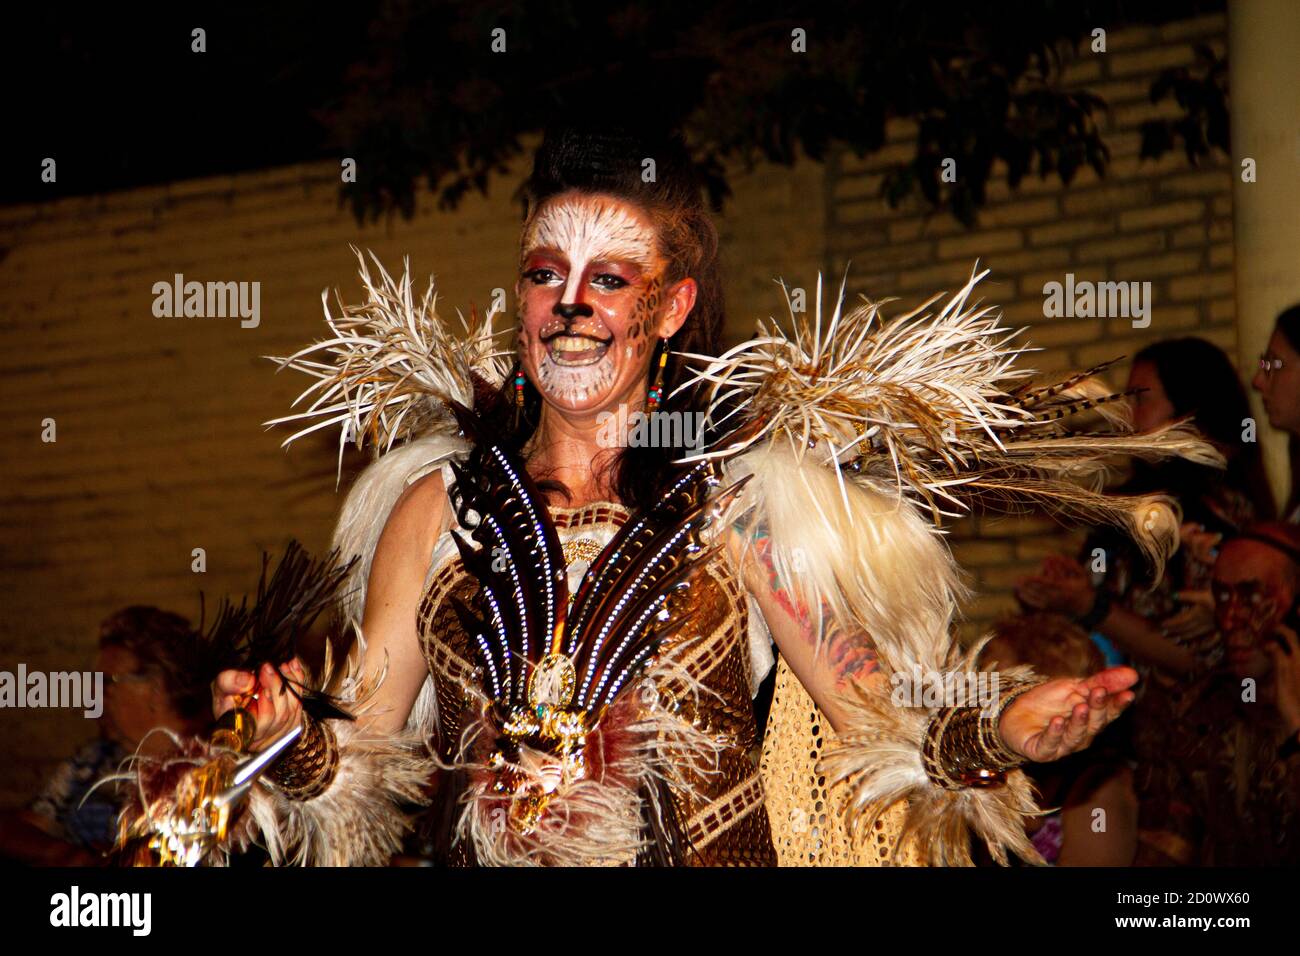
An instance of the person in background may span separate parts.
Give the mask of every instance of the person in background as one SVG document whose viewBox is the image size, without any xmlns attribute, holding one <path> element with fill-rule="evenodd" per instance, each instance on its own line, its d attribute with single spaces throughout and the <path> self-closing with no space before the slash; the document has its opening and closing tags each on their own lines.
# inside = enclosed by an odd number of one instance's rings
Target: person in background
<svg viewBox="0 0 1300 956">
<path fill-rule="evenodd" d="M 1228 464 L 1224 471 L 1179 460 L 1153 467 L 1139 462 L 1121 491 L 1131 494 L 1164 492 L 1175 498 L 1183 512 L 1182 543 L 1159 582 L 1150 582 L 1145 560 L 1120 536 L 1103 529 L 1090 535 L 1078 560 L 1060 554 L 1046 558 L 1039 573 L 1022 580 L 1016 594 L 1025 607 L 1064 615 L 1091 634 L 1112 664 L 1130 660 L 1143 677 L 1129 725 L 1136 764 L 1135 787 L 1141 803 L 1165 761 L 1169 736 L 1194 732 L 1189 723 L 1197 678 L 1217 666 L 1224 651 L 1215 623 L 1209 585 L 1218 543 L 1252 521 L 1273 517 L 1273 505 L 1259 446 L 1242 423 L 1251 415 L 1246 393 L 1227 355 L 1213 344 L 1197 338 L 1182 338 L 1155 343 L 1136 354 L 1128 380 L 1135 426 L 1143 432 L 1191 416 L 1195 425 L 1223 452 Z"/>
<path fill-rule="evenodd" d="M 1129 866 L 1137 850 L 1138 805 L 1133 786 L 1133 772 L 1121 720 L 1104 731 L 1088 750 L 1052 764 L 1031 765 L 1028 772 L 1041 797 L 1041 806 L 1052 811 L 1032 820 L 1027 830 L 1034 845 L 1047 863 L 1059 866 Z M 995 623 L 995 634 L 981 654 L 981 671 L 1023 664 L 1031 664 L 1039 673 L 1055 677 L 1086 675 L 1105 665 L 1100 650 L 1081 629 L 1056 614 L 1037 614 L 1009 616 Z"/>
<path fill-rule="evenodd" d="M 1300 688 L 1296 685 L 1300 652 L 1294 624 L 1300 588 L 1300 529 L 1282 522 L 1256 524 L 1224 543 L 1212 573 L 1216 620 L 1226 647 L 1224 666 L 1201 680 L 1191 714 L 1192 732 L 1167 736 L 1168 755 L 1141 805 L 1139 863 L 1154 865 L 1295 865 L 1300 862 Z"/>
<path fill-rule="evenodd" d="M 1261 357 L 1260 366 L 1251 383 L 1253 388 L 1261 394 L 1263 406 L 1272 426 L 1289 434 L 1289 450 L 1291 481 L 1291 492 L 1283 510 L 1284 521 L 1300 524 L 1300 302 L 1279 313 L 1267 349 Z"/>
<path fill-rule="evenodd" d="M 149 732 L 161 727 L 182 735 L 197 734 L 210 721 L 210 698 L 206 682 L 198 683 L 190 675 L 196 672 L 192 656 L 198 640 L 189 622 L 180 615 L 148 606 L 131 606 L 109 616 L 101 626 L 96 670 L 104 674 L 105 699 L 98 735 L 57 768 L 42 791 L 24 810 L 0 814 L 0 859 L 37 866 L 99 865 L 116 836 L 116 820 L 120 801 L 110 785 L 92 789 L 97 781 L 117 770 L 124 759 L 139 749 L 146 753 L 168 747 L 167 737 Z"/>
<path fill-rule="evenodd" d="M 1137 353 L 1126 390 L 1136 391 L 1132 404 L 1136 428 L 1143 432 L 1191 415 L 1197 428 L 1224 453 L 1228 467 L 1223 471 L 1180 460 L 1154 466 L 1136 462 L 1132 476 L 1119 491 L 1127 494 L 1166 493 L 1175 498 L 1183 512 L 1183 547 L 1173 556 L 1161 581 L 1148 584 L 1145 563 L 1121 537 L 1101 531 L 1092 535 L 1084 546 L 1081 561 L 1055 555 L 1045 560 L 1039 573 L 1021 580 L 1016 595 L 1029 608 L 1065 614 L 1099 637 L 1104 652 L 1111 643 L 1148 673 L 1173 679 L 1214 666 L 1221 651 L 1215 634 L 1208 583 L 1218 541 L 1252 521 L 1272 518 L 1274 509 L 1257 442 L 1245 440 L 1243 421 L 1250 417 L 1246 394 L 1226 354 L 1209 342 L 1191 337 L 1156 343 Z"/>
</svg>

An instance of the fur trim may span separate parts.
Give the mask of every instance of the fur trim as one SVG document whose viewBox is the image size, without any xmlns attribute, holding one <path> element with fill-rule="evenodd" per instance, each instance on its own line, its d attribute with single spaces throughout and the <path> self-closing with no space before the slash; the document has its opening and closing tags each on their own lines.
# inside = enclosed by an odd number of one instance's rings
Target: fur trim
<svg viewBox="0 0 1300 956">
<path fill-rule="evenodd" d="M 781 584 L 792 591 L 815 616 L 823 611 L 870 634 L 885 665 L 891 669 L 932 668 L 945 665 L 951 645 L 947 627 L 966 591 L 939 531 L 905 500 L 874 491 L 868 486 L 838 482 L 835 473 L 807 461 L 801 464 L 790 450 L 778 445 L 757 449 L 729 463 L 728 481 L 750 474 L 733 519 L 754 529 L 764 527 L 770 537 L 772 560 Z"/>
<path fill-rule="evenodd" d="M 933 785 L 923 767 L 920 752 L 933 709 L 901 705 L 893 699 L 887 682 L 877 681 L 869 688 L 855 684 L 849 722 L 818 766 L 826 774 L 828 788 L 844 782 L 848 797 L 843 813 L 851 832 L 869 834 L 879 818 L 897 801 L 907 800 L 907 809 L 896 851 L 911 839 L 933 866 L 971 865 L 970 840 L 972 834 L 984 841 L 996 862 L 1006 865 L 1009 850 L 1031 864 L 1044 862 L 1024 832 L 1024 817 L 1039 813 L 1030 781 L 1020 769 L 1010 772 L 1004 785 L 988 789 L 970 788 L 953 791 Z M 1033 677 L 1033 669 L 1021 666 L 999 672 L 999 679 L 1011 685 Z M 959 666 L 943 672 L 972 673 L 985 639 Z"/>
<path fill-rule="evenodd" d="M 360 682 L 354 669 L 342 678 L 340 696 L 358 721 L 331 721 L 341 755 L 337 774 L 326 790 L 313 800 L 288 800 L 264 776 L 256 780 L 230 831 L 227 844 L 215 847 L 205 862 L 225 866 L 231 852 L 255 844 L 266 848 L 274 865 L 382 866 L 399 850 L 412 822 L 406 808 L 427 803 L 426 789 L 437 767 L 427 747 L 431 680 L 427 681 L 411 719 L 399 734 L 380 734 L 366 728 L 364 718 L 373 715 L 375 694 L 387 674 L 384 669 L 369 682 Z M 161 820 L 173 811 L 182 778 L 190 771 L 215 759 L 228 759 L 233 767 L 237 756 L 214 747 L 206 741 L 167 733 L 176 749 L 160 759 L 137 753 L 122 772 L 97 783 L 121 780 L 131 784 L 118 827 L 140 829 L 140 819 Z M 318 686 L 328 686 L 332 663 L 327 644 L 326 665 Z"/>
<path fill-rule="evenodd" d="M 352 723 L 336 722 L 331 725 L 337 737 L 341 755 L 337 776 L 323 794 L 309 801 L 287 800 L 268 783 L 259 782 L 250 796 L 249 815 L 275 865 L 384 866 L 399 849 L 412 823 L 402 804 L 418 805 L 428 801 L 424 792 L 436 767 L 421 752 L 425 745 L 419 734 L 407 730 L 395 735 L 375 735 Z"/>
<path fill-rule="evenodd" d="M 339 768 L 333 781 L 319 796 L 307 801 L 288 800 L 264 778 L 259 780 L 250 795 L 249 816 L 275 865 L 382 866 L 399 850 L 412 822 L 406 808 L 427 804 L 426 790 L 437 767 L 428 745 L 428 734 L 418 721 L 411 718 L 398 734 L 379 734 L 366 727 L 366 718 L 375 716 L 375 695 L 388 674 L 386 666 L 371 678 L 362 677 L 359 662 L 364 659 L 365 641 L 358 631 L 359 652 L 350 659 L 346 673 L 339 682 L 339 697 L 347 702 L 357 720 L 331 722 L 340 752 Z M 330 686 L 333 661 L 328 649 L 320 684 Z"/>
</svg>

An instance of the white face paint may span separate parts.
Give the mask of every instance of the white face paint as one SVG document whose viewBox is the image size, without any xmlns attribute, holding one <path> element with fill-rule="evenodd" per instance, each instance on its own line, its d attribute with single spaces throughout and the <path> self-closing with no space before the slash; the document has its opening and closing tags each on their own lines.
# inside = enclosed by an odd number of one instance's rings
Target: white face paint
<svg viewBox="0 0 1300 956">
<path fill-rule="evenodd" d="M 657 252 L 653 226 L 637 207 L 609 196 L 571 192 L 549 199 L 531 220 L 522 239 L 521 278 L 517 288 L 521 322 L 520 349 L 524 370 L 549 402 L 572 411 L 597 411 L 624 401 L 644 384 L 664 302 L 662 283 L 663 264 Z"/>
<path fill-rule="evenodd" d="M 582 405 L 589 396 L 597 396 L 608 389 L 615 377 L 614 363 L 605 349 L 605 353 L 584 364 L 565 364 L 552 358 L 549 354 L 543 357 L 539 370 L 540 390 L 571 404 Z"/>
</svg>

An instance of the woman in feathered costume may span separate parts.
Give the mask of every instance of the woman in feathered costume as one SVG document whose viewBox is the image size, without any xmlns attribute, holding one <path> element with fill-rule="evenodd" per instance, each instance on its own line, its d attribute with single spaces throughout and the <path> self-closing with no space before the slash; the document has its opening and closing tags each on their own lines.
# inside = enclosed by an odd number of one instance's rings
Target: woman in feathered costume
<svg viewBox="0 0 1300 956">
<path fill-rule="evenodd" d="M 1042 681 L 1022 669 L 999 673 L 992 697 L 950 699 L 978 649 L 961 650 L 951 628 L 964 591 L 938 522 L 976 503 L 1031 504 L 1126 525 L 1158 566 L 1176 544 L 1176 517 L 1164 499 L 1114 500 L 1096 492 L 1110 454 L 1214 456 L 1184 425 L 1134 436 L 1116 399 L 1087 376 L 1031 386 L 995 313 L 970 298 L 977 275 L 951 299 L 885 322 L 871 302 L 851 311 L 814 309 L 719 356 L 723 311 L 716 235 L 680 137 L 649 140 L 626 131 L 569 129 L 548 134 L 528 181 L 517 285 L 516 352 L 502 356 L 493 343 L 491 312 L 455 336 L 435 315 L 435 298 L 361 262 L 369 302 L 326 317 L 334 336 L 280 362 L 318 377 L 302 434 L 331 424 L 378 455 L 349 491 L 334 539 L 344 561 L 354 560 L 343 606 L 358 635 L 346 670 L 329 685 L 358 715 L 354 722 L 307 718 L 274 669 L 223 672 L 214 689 L 218 714 L 258 688 L 256 747 L 304 721 L 298 742 L 253 789 L 250 819 L 278 862 L 383 864 L 411 825 L 406 811 L 434 784 L 429 815 L 442 858 L 452 864 L 689 865 L 899 861 L 968 864 L 972 830 L 999 860 L 1036 857 L 1021 824 L 1036 808 L 1020 765 L 1078 751 L 1132 699 L 1133 671 L 1119 667 L 1083 680 Z M 773 641 L 781 664 L 760 763 L 752 696 L 773 662 Z M 1079 436 L 1064 421 L 1084 408 L 1099 411 L 1105 430 Z"/>
</svg>

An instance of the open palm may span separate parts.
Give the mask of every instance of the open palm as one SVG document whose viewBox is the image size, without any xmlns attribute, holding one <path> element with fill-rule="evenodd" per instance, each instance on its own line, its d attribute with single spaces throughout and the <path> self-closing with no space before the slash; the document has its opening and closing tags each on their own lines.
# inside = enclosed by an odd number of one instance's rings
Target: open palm
<svg viewBox="0 0 1300 956">
<path fill-rule="evenodd" d="M 1006 745 L 1029 760 L 1037 762 L 1052 761 L 1086 748 L 1103 728 L 1117 717 L 1135 697 L 1130 688 L 1139 679 L 1136 671 L 1127 667 L 1113 667 L 1083 679 L 1060 678 L 1049 681 L 1023 694 L 1012 703 L 1001 717 L 999 732 Z"/>
</svg>

